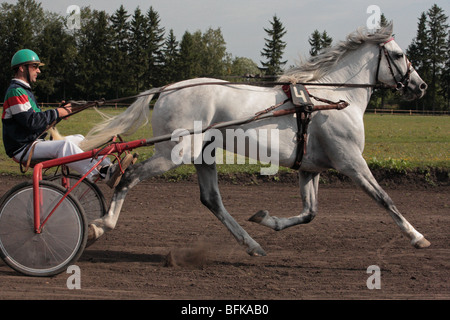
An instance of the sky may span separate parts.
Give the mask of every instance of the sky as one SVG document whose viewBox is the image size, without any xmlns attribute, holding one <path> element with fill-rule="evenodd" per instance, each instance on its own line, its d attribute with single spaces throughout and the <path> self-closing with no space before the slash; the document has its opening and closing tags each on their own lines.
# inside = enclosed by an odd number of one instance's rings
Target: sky
<svg viewBox="0 0 450 320">
<path fill-rule="evenodd" d="M 66 16 L 68 6 L 75 5 L 82 7 L 89 6 L 93 9 L 102 10 L 112 15 L 122 4 L 130 15 L 138 6 L 144 14 L 151 6 L 160 16 L 160 26 L 165 28 L 167 35 L 171 28 L 179 42 L 185 32 L 205 31 L 209 28 L 220 28 L 226 42 L 227 50 L 234 57 L 248 57 L 261 66 L 260 60 L 266 61 L 260 54 L 265 45 L 266 33 L 263 28 L 272 28 L 270 23 L 275 15 L 279 18 L 287 32 L 283 39 L 287 44 L 283 58 L 288 61 L 286 68 L 304 60 L 309 56 L 310 45 L 307 40 L 315 30 L 326 31 L 333 39 L 333 43 L 344 40 L 349 33 L 372 22 L 374 11 L 367 12 L 370 5 L 378 6 L 387 19 L 393 21 L 396 41 L 405 52 L 416 35 L 418 18 L 435 4 L 443 9 L 446 15 L 450 17 L 450 0 L 308 0 L 286 0 L 280 1 L 268 0 L 91 0 L 35 0 L 42 4 L 43 9 Z M 15 3 L 14 1 L 1 1 Z"/>
</svg>

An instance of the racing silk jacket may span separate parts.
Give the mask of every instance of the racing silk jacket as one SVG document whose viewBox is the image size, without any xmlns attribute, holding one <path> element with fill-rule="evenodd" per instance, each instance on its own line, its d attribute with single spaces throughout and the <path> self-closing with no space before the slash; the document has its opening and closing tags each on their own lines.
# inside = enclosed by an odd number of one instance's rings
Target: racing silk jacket
<svg viewBox="0 0 450 320">
<path fill-rule="evenodd" d="M 31 143 L 51 124 L 58 119 L 58 112 L 54 109 L 45 111 L 41 111 L 33 94 L 29 85 L 25 82 L 17 79 L 13 79 L 6 93 L 3 108 L 2 119 L 3 141 L 6 153 L 11 158 Z"/>
</svg>

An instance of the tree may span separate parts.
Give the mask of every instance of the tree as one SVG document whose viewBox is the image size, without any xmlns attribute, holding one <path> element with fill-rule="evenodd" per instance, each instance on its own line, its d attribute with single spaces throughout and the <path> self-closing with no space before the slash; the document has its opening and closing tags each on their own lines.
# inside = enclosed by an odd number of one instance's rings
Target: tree
<svg viewBox="0 0 450 320">
<path fill-rule="evenodd" d="M 424 81 L 428 83 L 430 81 L 429 72 L 430 68 L 429 67 L 428 39 L 427 32 L 427 15 L 423 11 L 419 19 L 416 37 L 413 40 L 413 41 L 407 49 L 406 53 L 413 65 L 415 69 Z M 424 103 L 425 99 L 422 99 L 422 101 L 415 101 L 417 111 L 419 108 L 419 104 L 422 104 L 422 108 L 424 108 Z"/>
<path fill-rule="evenodd" d="M 34 89 L 36 95 L 50 102 L 73 99 L 93 100 L 103 97 L 108 99 L 132 95 L 152 86 L 159 86 L 167 83 L 200 76 L 214 76 L 221 77 L 236 72 L 259 74 L 256 64 L 249 59 L 237 58 L 233 61 L 231 54 L 226 52 L 226 44 L 221 29 L 208 28 L 205 32 L 197 31 L 192 34 L 186 31 L 181 41 L 177 42 L 172 29 L 167 37 L 160 23 L 160 16 L 151 6 L 144 15 L 138 6 L 131 15 L 121 6 L 110 16 L 104 11 L 93 10 L 89 7 L 81 8 L 80 27 L 70 28 L 65 24 L 68 18 L 58 14 L 44 11 L 36 0 L 18 0 L 16 4 L 0 3 L 0 60 L 1 64 L 0 81 L 2 87 L 6 88 L 9 84 L 11 77 L 10 61 L 13 54 L 19 49 L 28 48 L 33 49 L 46 64 Z M 285 43 L 280 40 L 286 32 L 276 16 L 273 23 L 274 30 L 273 37 L 276 41 L 270 43 L 276 50 L 270 53 L 276 59 L 281 58 Z M 284 62 L 278 62 L 276 70 L 280 70 Z"/>
<path fill-rule="evenodd" d="M 158 13 L 151 6 L 147 13 L 146 19 L 147 19 L 145 34 L 146 41 L 144 46 L 146 51 L 145 57 L 148 59 L 147 68 L 144 73 L 144 84 L 146 88 L 163 84 L 160 76 L 163 64 L 163 50 L 165 29 L 160 27 L 160 18 Z"/>
<path fill-rule="evenodd" d="M 204 34 L 199 30 L 192 34 L 186 31 L 180 43 L 180 65 L 179 63 L 181 78 L 184 79 L 189 79 L 194 77 L 207 76 L 223 76 L 226 72 L 227 60 L 226 45 L 221 30 L 209 28 Z"/>
<path fill-rule="evenodd" d="M 448 111 L 450 110 L 450 31 L 447 40 L 446 61 L 441 77 L 440 82 L 441 80 L 442 94 L 444 99 L 446 103 L 444 109 Z"/>
<path fill-rule="evenodd" d="M 129 52 L 130 24 L 128 20 L 130 16 L 123 6 L 122 4 L 110 18 L 111 23 L 112 37 L 111 45 L 112 49 L 111 55 L 114 66 L 111 72 L 111 85 L 117 99 L 121 94 L 128 94 L 127 89 L 129 89 L 128 85 L 131 80 L 131 74 L 128 69 L 130 65 Z"/>
<path fill-rule="evenodd" d="M 448 29 L 447 18 L 442 9 L 434 4 L 427 12 L 423 12 L 419 19 L 417 33 L 413 41 L 408 48 L 406 53 L 412 62 L 415 69 L 421 77 L 428 85 L 427 93 L 421 100 L 415 102 L 418 109 L 419 103 L 424 111 L 426 109 L 436 110 L 445 106 L 445 99 L 446 95 L 444 87 L 445 86 L 446 62 L 448 55 L 448 45 L 446 42 L 448 35 Z"/>
<path fill-rule="evenodd" d="M 324 30 L 322 34 L 322 50 L 331 46 L 332 42 L 332 38 L 328 36 L 327 32 Z"/>
<path fill-rule="evenodd" d="M 380 20 L 380 27 L 384 27 L 388 25 L 389 22 L 388 21 L 384 14 L 385 13 L 381 13 Z"/>
<path fill-rule="evenodd" d="M 332 38 L 328 36 L 327 32 L 324 30 L 322 34 L 316 29 L 312 34 L 308 41 L 311 47 L 310 51 L 309 52 L 311 56 L 316 56 L 322 52 L 325 48 L 330 47 L 332 42 Z"/>
<path fill-rule="evenodd" d="M 414 67 L 419 74 L 423 75 L 426 70 L 428 70 L 428 49 L 427 44 L 428 40 L 426 28 L 427 16 L 423 11 L 419 19 L 416 37 L 413 40 L 413 41 L 406 51 L 407 55 L 414 65 Z"/>
<path fill-rule="evenodd" d="M 203 33 L 201 41 L 202 41 L 203 52 L 202 53 L 202 62 L 203 70 L 202 75 L 206 76 L 210 76 L 219 77 L 225 75 L 226 71 L 225 65 L 226 51 L 226 43 L 224 39 L 220 28 L 216 29 L 209 28 L 206 32 Z"/>
<path fill-rule="evenodd" d="M 266 75 L 275 75 L 281 73 L 283 67 L 287 61 L 282 61 L 282 57 L 287 44 L 281 39 L 287 32 L 278 17 L 276 15 L 273 17 L 273 21 L 270 21 L 271 29 L 265 28 L 264 27 L 264 31 L 268 34 L 269 38 L 263 38 L 266 42 L 261 55 L 266 58 L 266 62 L 261 62 L 264 68 L 266 68 Z"/>
<path fill-rule="evenodd" d="M 139 7 L 137 7 L 134 12 L 130 25 L 130 34 L 131 36 L 129 40 L 129 53 L 131 61 L 129 70 L 132 74 L 132 84 L 136 93 L 141 91 L 144 87 L 144 84 L 143 84 L 145 73 L 148 67 L 148 62 L 146 50 L 146 20 Z"/>
<path fill-rule="evenodd" d="M 179 62 L 180 79 L 188 79 L 194 77 L 194 64 L 196 59 L 195 55 L 193 35 L 190 32 L 186 31 L 183 35 L 182 39 L 180 43 L 180 64 Z"/>
<path fill-rule="evenodd" d="M 428 10 L 428 27 L 427 32 L 429 43 L 429 55 L 431 70 L 431 81 L 429 85 L 429 93 L 431 97 L 432 110 L 434 111 L 436 107 L 436 95 L 438 88 L 438 80 L 445 61 L 447 50 L 446 41 L 449 25 L 446 23 L 447 17 L 442 9 L 435 4 Z"/>
<path fill-rule="evenodd" d="M 38 55 L 42 54 L 40 48 L 36 46 L 35 42 L 37 35 L 39 35 L 43 29 L 45 24 L 44 17 L 44 11 L 39 3 L 33 0 L 18 0 L 15 5 L 4 3 L 1 4 L 0 19 L 0 49 L 0 61 L 1 65 L 4 69 L 0 74 L 0 84 L 2 88 L 6 88 L 9 84 L 12 75 L 10 67 L 11 58 L 15 52 L 21 49 L 28 48 L 34 50 Z"/>
<path fill-rule="evenodd" d="M 36 94 L 47 99 L 45 101 L 57 101 L 66 100 L 67 95 L 73 94 L 70 89 L 73 85 L 70 80 L 75 76 L 75 67 L 76 45 L 74 37 L 66 32 L 64 21 L 61 16 L 53 14 L 47 14 L 45 18 L 46 22 L 45 26 L 41 32 L 36 38 L 36 45 L 41 52 L 39 57 L 45 64 L 36 86 Z"/>
<path fill-rule="evenodd" d="M 88 100 L 93 98 L 104 97 L 110 91 L 111 85 L 111 73 L 113 62 L 111 59 L 111 38 L 112 33 L 109 24 L 109 17 L 105 11 L 91 11 L 90 7 L 86 7 L 81 9 L 81 18 L 82 24 L 77 36 L 78 38 L 78 44 L 77 67 L 79 72 L 77 78 L 76 86 L 80 92 L 81 96 Z"/>
<path fill-rule="evenodd" d="M 256 63 L 252 60 L 248 58 L 242 57 L 236 57 L 233 61 L 231 67 L 231 72 L 229 72 L 233 75 L 244 76 L 246 75 L 251 76 L 256 76 L 260 74 L 260 71 Z"/>
<path fill-rule="evenodd" d="M 311 48 L 309 52 L 311 56 L 317 56 L 322 48 L 321 47 L 321 36 L 320 32 L 316 29 L 311 35 L 312 36 L 308 39 L 309 45 L 310 43 Z"/>
<path fill-rule="evenodd" d="M 163 78 L 165 82 L 175 82 L 181 79 L 179 67 L 180 65 L 180 57 L 179 42 L 177 41 L 173 31 L 173 29 L 171 29 L 166 39 L 164 49 L 163 48 L 164 56 L 164 67 Z"/>
</svg>

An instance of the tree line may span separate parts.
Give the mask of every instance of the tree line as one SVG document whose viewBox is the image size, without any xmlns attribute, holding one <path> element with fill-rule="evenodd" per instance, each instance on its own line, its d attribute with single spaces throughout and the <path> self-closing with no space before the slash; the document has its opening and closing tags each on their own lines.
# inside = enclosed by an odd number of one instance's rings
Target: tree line
<svg viewBox="0 0 450 320">
<path fill-rule="evenodd" d="M 414 67 L 421 77 L 428 85 L 427 93 L 424 98 L 415 102 L 417 109 L 426 110 L 450 110 L 450 37 L 449 26 L 447 22 L 448 18 L 442 9 L 435 4 L 426 12 L 422 12 L 418 20 L 416 37 L 413 40 L 406 52 Z"/>
<path fill-rule="evenodd" d="M 112 15 L 86 7 L 81 8 L 79 23 L 76 28 L 69 28 L 67 18 L 55 13 L 44 11 L 40 3 L 35 0 L 20 0 L 15 4 L 2 3 L 0 9 L 0 69 L 0 84 L 5 91 L 11 79 L 10 61 L 13 53 L 22 48 L 33 49 L 46 65 L 34 88 L 36 95 L 40 101 L 53 102 L 72 99 L 92 100 L 101 97 L 111 99 L 134 95 L 144 90 L 187 79 L 204 76 L 222 78 L 247 75 L 275 75 L 283 72 L 286 62 L 282 60 L 286 43 L 282 39 L 287 31 L 278 17 L 274 16 L 269 28 L 263 28 L 266 33 L 265 46 L 260 53 L 263 60 L 260 67 L 251 59 L 244 57 L 235 57 L 227 51 L 226 44 L 220 28 L 184 33 L 181 39 L 176 38 L 172 29 L 167 31 L 161 24 L 158 12 L 152 7 L 145 11 L 138 8 L 129 13 L 122 5 Z M 416 69 L 429 86 L 428 94 L 414 105 L 418 109 L 449 110 L 450 38 L 448 30 L 447 17 L 438 5 L 434 5 L 419 18 L 417 35 L 406 51 Z M 319 54 L 326 48 L 332 45 L 332 38 L 324 31 L 314 30 L 309 40 L 311 56 Z M 372 107 L 381 107 L 386 104 L 395 104 L 410 108 L 412 103 L 403 104 L 396 95 L 384 91 L 375 93 L 370 103 Z M 387 21 L 382 15 L 382 24 Z"/>
<path fill-rule="evenodd" d="M 34 50 L 45 64 L 38 81 L 33 89 L 40 101 L 53 102 L 71 99 L 81 99 L 90 100 L 102 97 L 109 99 L 133 95 L 149 88 L 187 79 L 204 76 L 224 77 L 231 75 L 257 74 L 262 73 L 256 63 L 246 57 L 233 57 L 226 49 L 226 44 L 220 28 L 191 32 L 186 31 L 179 42 L 172 29 L 167 32 L 161 25 L 159 14 L 152 6 L 146 12 L 137 7 L 133 13 L 128 13 L 122 5 L 112 15 L 86 7 L 81 8 L 80 17 L 80 25 L 72 29 L 68 28 L 67 18 L 57 14 L 43 10 L 40 3 L 33 0 L 20 0 L 15 4 L 2 3 L 0 9 L 0 40 L 3 45 L 0 48 L 0 84 L 5 91 L 13 75 L 10 66 L 12 56 L 18 49 L 27 48 Z"/>
</svg>

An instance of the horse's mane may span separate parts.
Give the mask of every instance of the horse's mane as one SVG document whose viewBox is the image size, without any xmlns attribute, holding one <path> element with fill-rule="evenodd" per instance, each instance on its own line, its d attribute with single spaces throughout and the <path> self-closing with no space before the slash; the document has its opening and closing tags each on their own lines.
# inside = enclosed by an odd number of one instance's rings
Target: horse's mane
<svg viewBox="0 0 450 320">
<path fill-rule="evenodd" d="M 317 56 L 312 57 L 305 63 L 297 67 L 292 68 L 279 77 L 278 82 L 306 82 L 316 80 L 327 74 L 340 60 L 348 52 L 357 49 L 362 45 L 366 43 L 381 43 L 386 41 L 392 37 L 393 27 L 392 22 L 386 26 L 379 29 L 373 33 L 369 33 L 367 29 L 363 28 L 359 28 L 354 32 L 348 35 L 346 41 L 341 41 L 336 45 L 326 49 L 325 51 Z"/>
</svg>

